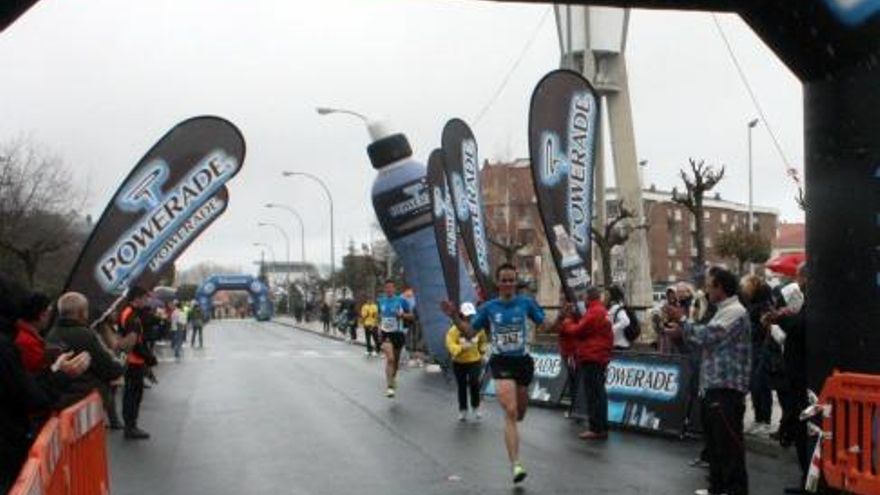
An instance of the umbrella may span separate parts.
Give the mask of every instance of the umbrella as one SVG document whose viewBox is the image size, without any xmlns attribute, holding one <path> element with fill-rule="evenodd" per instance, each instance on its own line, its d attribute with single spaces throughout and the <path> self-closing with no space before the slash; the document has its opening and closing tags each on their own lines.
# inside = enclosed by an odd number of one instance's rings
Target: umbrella
<svg viewBox="0 0 880 495">
<path fill-rule="evenodd" d="M 807 259 L 805 253 L 795 253 L 783 254 L 772 259 L 765 264 L 766 268 L 776 273 L 792 277 L 796 276 L 798 266 Z"/>
</svg>

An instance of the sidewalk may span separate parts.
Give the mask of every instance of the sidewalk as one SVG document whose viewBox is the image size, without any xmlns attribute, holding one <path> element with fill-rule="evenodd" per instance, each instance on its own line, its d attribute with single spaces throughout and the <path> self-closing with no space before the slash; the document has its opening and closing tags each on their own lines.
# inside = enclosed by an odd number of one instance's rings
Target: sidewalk
<svg viewBox="0 0 880 495">
<path fill-rule="evenodd" d="M 324 333 L 321 321 L 312 321 L 308 322 L 304 321 L 298 322 L 293 318 L 288 316 L 274 316 L 273 321 L 282 325 L 306 331 L 335 340 L 344 341 L 348 341 L 348 335 L 344 335 L 338 331 L 335 327 L 331 327 L 328 333 Z M 357 330 L 357 339 L 354 344 L 366 347 L 365 332 L 360 326 Z"/>
</svg>

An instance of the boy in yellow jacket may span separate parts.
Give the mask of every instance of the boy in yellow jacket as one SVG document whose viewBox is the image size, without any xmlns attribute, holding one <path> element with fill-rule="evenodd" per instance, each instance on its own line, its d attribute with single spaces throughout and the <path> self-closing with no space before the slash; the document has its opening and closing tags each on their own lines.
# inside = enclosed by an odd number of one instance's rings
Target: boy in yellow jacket
<svg viewBox="0 0 880 495">
<path fill-rule="evenodd" d="M 470 403 L 472 412 L 477 420 L 482 418 L 480 407 L 480 380 L 483 364 L 482 360 L 488 349 L 488 341 L 485 331 L 481 331 L 469 340 L 454 324 L 448 331 L 446 337 L 446 346 L 453 360 L 453 369 L 457 384 L 459 412 L 458 421 L 466 421 L 468 408 L 468 392 L 470 392 Z M 461 318 L 469 318 L 476 313 L 476 309 L 471 302 L 463 302 L 460 307 Z"/>
</svg>

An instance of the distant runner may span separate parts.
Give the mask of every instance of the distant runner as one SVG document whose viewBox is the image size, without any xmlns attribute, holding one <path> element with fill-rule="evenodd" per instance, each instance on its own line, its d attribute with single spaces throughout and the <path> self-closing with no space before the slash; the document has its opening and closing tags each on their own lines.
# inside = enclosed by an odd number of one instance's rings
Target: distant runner
<svg viewBox="0 0 880 495">
<path fill-rule="evenodd" d="M 410 306 L 407 301 L 396 293 L 395 283 L 389 279 L 384 283 L 384 294 L 378 298 L 380 337 L 382 344 L 382 350 L 386 359 L 385 371 L 387 388 L 386 397 L 393 398 L 396 393 L 396 377 L 399 367 L 401 351 L 405 343 L 406 331 L 404 321 L 412 318 Z"/>
<path fill-rule="evenodd" d="M 458 309 L 448 300 L 442 303 L 443 310 L 469 339 L 475 336 L 479 330 L 487 330 L 491 344 L 491 356 L 489 364 L 495 383 L 497 398 L 505 413 L 505 442 L 512 469 L 514 483 L 521 483 L 528 475 L 519 458 L 519 444 L 517 423 L 525 417 L 527 406 L 527 387 L 531 383 L 534 372 L 534 363 L 526 348 L 528 329 L 527 318 L 539 325 L 544 325 L 545 319 L 543 311 L 531 297 L 516 295 L 517 275 L 515 266 L 505 263 L 498 267 L 495 274 L 498 296 L 482 305 L 470 322 L 460 317 Z"/>
</svg>

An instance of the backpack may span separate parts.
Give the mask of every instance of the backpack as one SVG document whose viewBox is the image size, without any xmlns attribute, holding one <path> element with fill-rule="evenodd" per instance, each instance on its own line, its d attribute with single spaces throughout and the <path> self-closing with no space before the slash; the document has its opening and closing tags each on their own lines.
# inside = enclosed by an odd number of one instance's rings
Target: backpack
<svg viewBox="0 0 880 495">
<path fill-rule="evenodd" d="M 624 337 L 631 343 L 637 340 L 641 333 L 641 327 L 634 311 L 630 308 L 626 306 L 618 308 L 614 316 L 616 321 L 617 315 L 620 311 L 625 311 L 630 323 L 624 330 Z"/>
</svg>

